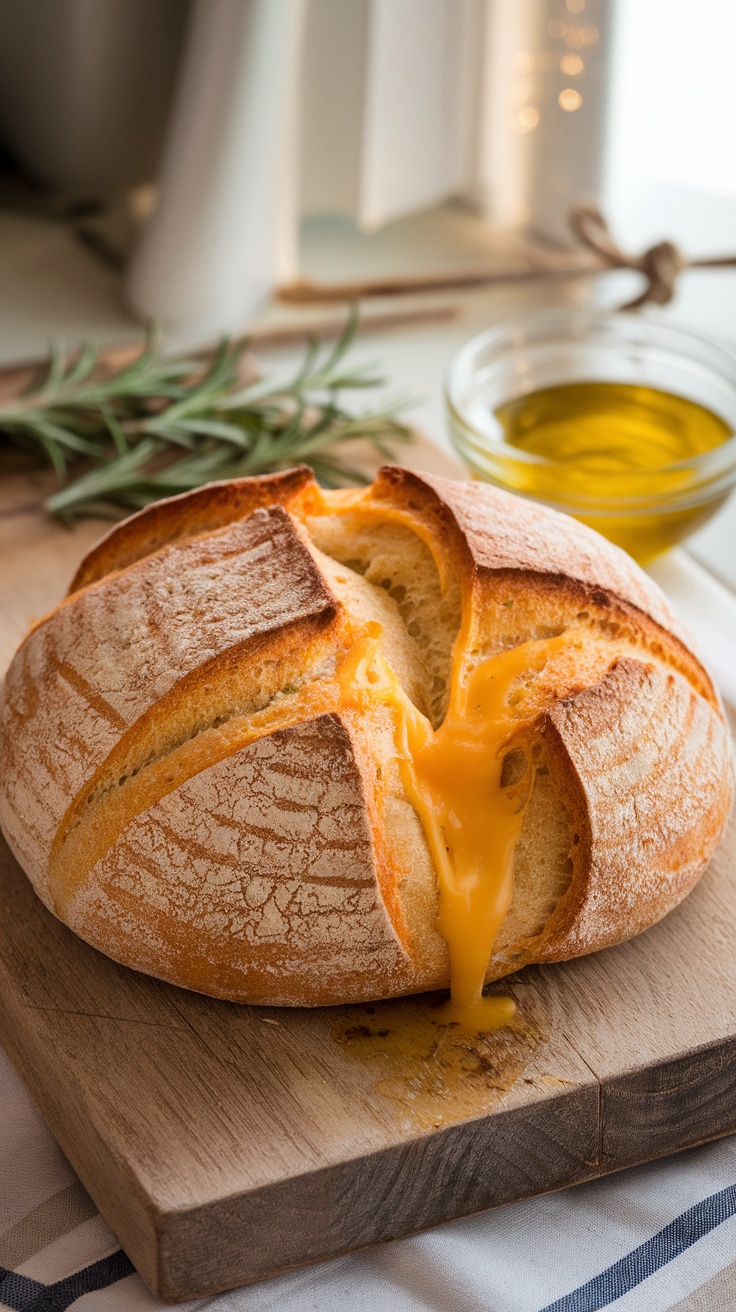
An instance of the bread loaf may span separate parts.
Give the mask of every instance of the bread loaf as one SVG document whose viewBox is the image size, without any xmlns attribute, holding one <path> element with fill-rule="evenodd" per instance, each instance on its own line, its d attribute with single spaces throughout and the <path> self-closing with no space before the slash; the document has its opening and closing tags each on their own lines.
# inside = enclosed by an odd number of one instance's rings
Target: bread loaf
<svg viewBox="0 0 736 1312">
<path fill-rule="evenodd" d="M 213 996 L 278 1006 L 344 1003 L 444 988 L 451 982 L 459 1017 L 482 1028 L 481 986 L 528 963 L 558 961 L 620 942 L 648 927 L 678 903 L 702 873 L 722 832 L 731 799 L 730 741 L 715 688 L 657 588 L 622 552 L 573 520 L 478 483 L 456 483 L 387 466 L 368 490 L 324 493 L 307 469 L 211 486 L 155 505 L 114 528 L 83 561 L 66 599 L 30 631 L 9 668 L 2 701 L 0 819 L 10 845 L 46 905 L 89 943 L 128 966 Z"/>
</svg>

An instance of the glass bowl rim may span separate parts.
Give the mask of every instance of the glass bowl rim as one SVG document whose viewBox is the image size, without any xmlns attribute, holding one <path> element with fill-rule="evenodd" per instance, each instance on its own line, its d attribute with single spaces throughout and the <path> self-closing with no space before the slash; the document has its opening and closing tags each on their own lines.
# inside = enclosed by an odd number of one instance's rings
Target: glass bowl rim
<svg viewBox="0 0 736 1312">
<path fill-rule="evenodd" d="M 686 346 L 688 342 L 695 343 L 720 357 L 722 366 L 711 371 L 731 387 L 736 405 L 736 345 L 654 314 L 569 306 L 527 312 L 484 330 L 464 343 L 450 361 L 444 375 L 444 399 L 451 418 L 479 441 L 511 462 L 553 471 L 564 467 L 552 458 L 513 447 L 501 441 L 496 442 L 473 425 L 461 408 L 454 393 L 458 385 L 457 375 L 470 359 L 488 345 L 501 344 L 516 333 L 537 325 L 550 328 L 557 323 L 569 333 L 570 326 L 578 323 L 588 330 L 598 325 L 623 324 L 644 334 L 651 328 L 655 335 L 663 333 Z M 715 474 L 736 463 L 736 426 L 732 436 L 716 448 L 646 471 L 632 471 L 629 476 L 634 482 L 638 476 L 650 478 L 653 473 L 660 474 L 683 472 L 693 469 Z"/>
</svg>

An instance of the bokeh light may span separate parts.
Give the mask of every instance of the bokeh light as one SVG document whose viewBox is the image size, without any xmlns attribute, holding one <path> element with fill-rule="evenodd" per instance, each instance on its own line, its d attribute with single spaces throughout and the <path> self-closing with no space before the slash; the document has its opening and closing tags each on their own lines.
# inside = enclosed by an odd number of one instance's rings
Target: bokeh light
<svg viewBox="0 0 736 1312">
<path fill-rule="evenodd" d="M 558 103 L 562 109 L 569 112 L 573 112 L 580 108 L 583 102 L 582 96 L 575 88 L 565 88 L 560 93 L 558 97 Z"/>
<path fill-rule="evenodd" d="M 583 60 L 579 55 L 570 53 L 563 56 L 559 66 L 561 71 L 568 76 L 576 76 L 583 72 L 584 66 Z"/>
<path fill-rule="evenodd" d="M 521 131 L 526 132 L 532 131 L 539 124 L 539 112 L 533 107 L 527 106 L 520 110 L 518 117 L 519 126 Z"/>
</svg>

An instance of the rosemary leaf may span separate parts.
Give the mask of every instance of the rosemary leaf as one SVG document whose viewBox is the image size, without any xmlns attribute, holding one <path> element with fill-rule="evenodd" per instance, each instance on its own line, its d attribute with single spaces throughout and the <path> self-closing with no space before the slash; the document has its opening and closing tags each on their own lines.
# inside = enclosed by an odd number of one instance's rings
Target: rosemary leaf
<svg viewBox="0 0 736 1312">
<path fill-rule="evenodd" d="M 366 481 L 340 452 L 357 439 L 368 440 L 384 458 L 393 459 L 396 446 L 411 439 L 410 431 L 397 419 L 398 404 L 357 415 L 344 407 L 340 394 L 383 386 L 384 380 L 371 366 L 346 367 L 345 357 L 357 330 L 357 312 L 353 310 L 341 338 L 325 351 L 319 342 L 311 342 L 296 374 L 280 381 L 264 377 L 243 385 L 238 375 L 247 342 L 222 341 L 206 367 L 199 361 L 163 356 L 155 332 L 149 332 L 141 355 L 117 371 L 102 371 L 97 350 L 86 345 L 70 363 L 60 345 L 51 347 L 46 375 L 19 397 L 0 405 L 0 439 L 33 449 L 50 463 L 60 482 L 67 478 L 71 460 L 75 476 L 46 500 L 47 510 L 68 522 L 86 514 L 113 516 L 212 480 L 266 473 L 306 461 L 327 487 Z"/>
</svg>

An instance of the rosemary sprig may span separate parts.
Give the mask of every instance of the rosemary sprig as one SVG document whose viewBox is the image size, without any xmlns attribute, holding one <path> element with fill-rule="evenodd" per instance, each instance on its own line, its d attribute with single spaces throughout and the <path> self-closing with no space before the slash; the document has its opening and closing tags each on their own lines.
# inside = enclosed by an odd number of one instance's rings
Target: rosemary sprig
<svg viewBox="0 0 736 1312">
<path fill-rule="evenodd" d="M 67 521 L 88 513 L 112 516 L 209 481 L 273 471 L 303 462 L 311 465 L 322 484 L 334 486 L 366 480 L 337 451 L 356 439 L 369 440 L 384 457 L 393 458 L 395 444 L 410 440 L 410 431 L 396 419 L 396 406 L 355 414 L 343 407 L 340 394 L 383 386 L 384 379 L 366 367 L 349 368 L 344 362 L 358 325 L 354 310 L 339 340 L 329 351 L 312 341 L 296 375 L 280 383 L 264 377 L 243 386 L 239 377 L 241 359 L 249 343 L 223 341 L 206 368 L 201 361 L 163 356 L 154 333 L 149 333 L 142 353 L 125 367 L 107 374 L 100 373 L 98 351 L 87 345 L 70 364 L 59 347 L 52 350 L 45 378 L 14 400 L 0 404 L 0 436 L 45 456 L 61 481 L 75 475 L 46 500 L 47 510 Z"/>
</svg>

